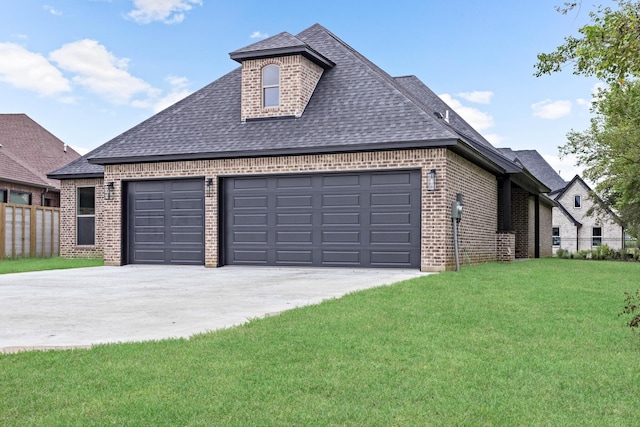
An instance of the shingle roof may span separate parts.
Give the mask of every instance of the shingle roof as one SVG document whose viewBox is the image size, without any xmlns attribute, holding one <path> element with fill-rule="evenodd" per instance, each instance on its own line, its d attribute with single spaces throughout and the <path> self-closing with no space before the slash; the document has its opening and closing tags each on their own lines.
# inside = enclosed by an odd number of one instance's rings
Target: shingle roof
<svg viewBox="0 0 640 427">
<path fill-rule="evenodd" d="M 0 180 L 23 183 L 40 187 L 60 188 L 59 181 L 46 177 L 48 173 L 80 157 L 80 155 L 25 114 L 0 114 Z"/>
<path fill-rule="evenodd" d="M 514 171 L 520 170 L 454 113 L 455 123 L 450 124 L 435 116 L 431 106 L 436 104 L 420 81 L 421 90 L 416 90 L 415 79 L 394 79 L 323 27 L 317 24 L 294 36 L 283 33 L 234 52 L 243 53 L 298 45 L 298 41 L 334 63 L 335 67 L 325 70 L 301 118 L 273 119 L 242 122 L 240 111 L 241 69 L 236 69 L 177 103 L 101 146 L 83 158 L 55 172 L 54 177 L 70 177 L 75 174 L 99 174 L 101 164 L 110 164 L 149 161 L 224 158 L 247 156 L 274 155 L 448 146 L 476 153 L 498 170 L 509 166 Z"/>
<path fill-rule="evenodd" d="M 560 176 L 536 150 L 513 150 L 509 148 L 499 148 L 500 151 L 507 157 L 513 161 L 518 161 L 533 175 L 551 189 L 552 193 L 563 189 L 567 184 Z"/>
</svg>

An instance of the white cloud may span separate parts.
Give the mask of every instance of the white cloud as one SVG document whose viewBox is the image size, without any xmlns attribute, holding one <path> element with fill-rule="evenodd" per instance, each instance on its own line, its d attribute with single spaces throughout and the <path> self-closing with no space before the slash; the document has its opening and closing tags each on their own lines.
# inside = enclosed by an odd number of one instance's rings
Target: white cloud
<svg viewBox="0 0 640 427">
<path fill-rule="evenodd" d="M 64 70 L 76 74 L 71 81 L 84 87 L 91 92 L 98 94 L 114 104 L 130 104 L 137 107 L 136 102 L 133 98 L 137 96 L 142 96 L 146 99 L 158 96 L 159 91 L 140 78 L 132 76 L 127 70 L 129 60 L 124 58 L 117 58 L 102 45 L 94 40 L 86 39 L 64 45 L 59 49 L 50 53 L 50 58 Z"/>
<path fill-rule="evenodd" d="M 30 90 L 44 96 L 51 96 L 71 91 L 70 83 L 57 68 L 52 65 L 47 59 L 40 54 L 31 52 L 19 45 L 12 43 L 0 43 L 0 80 L 10 84 L 18 88 Z"/>
<path fill-rule="evenodd" d="M 587 108 L 591 108 L 591 101 L 582 98 L 578 98 L 577 100 L 576 98 L 576 102 L 579 106 L 589 109 Z"/>
<path fill-rule="evenodd" d="M 459 101 L 450 95 L 445 93 L 438 96 L 453 109 L 459 115 L 472 126 L 475 130 L 480 131 L 487 129 L 494 126 L 494 121 L 492 116 L 475 108 L 465 106 Z"/>
<path fill-rule="evenodd" d="M 553 101 L 549 99 L 545 99 L 545 100 L 532 104 L 531 107 L 533 111 L 533 116 L 543 119 L 557 119 L 568 115 L 571 113 L 572 105 L 571 101 L 563 100 Z"/>
<path fill-rule="evenodd" d="M 470 102 L 482 104 L 490 104 L 492 96 L 495 94 L 490 91 L 473 91 L 471 92 L 464 92 L 456 94 L 458 96 Z"/>
<path fill-rule="evenodd" d="M 549 164 L 565 181 L 569 181 L 576 175 L 582 175 L 582 168 L 576 166 L 577 159 L 571 155 L 566 156 L 561 159 L 561 158 L 555 155 L 545 154 L 541 154 L 542 156 Z"/>
<path fill-rule="evenodd" d="M 139 23 L 145 24 L 157 21 L 161 21 L 167 24 L 179 23 L 183 21 L 185 16 L 184 13 L 192 9 L 192 5 L 202 5 L 202 0 L 134 0 L 135 9 L 129 12 L 128 16 L 135 21 Z"/>
<path fill-rule="evenodd" d="M 48 12 L 53 15 L 60 16 L 64 15 L 63 14 L 61 11 L 57 10 L 53 7 L 48 5 L 44 5 L 43 8 Z"/>
<path fill-rule="evenodd" d="M 166 79 L 171 86 L 171 92 L 156 101 L 153 106 L 154 113 L 161 111 L 191 94 L 191 92 L 187 88 L 189 82 L 187 78 L 183 77 L 170 76 Z"/>
<path fill-rule="evenodd" d="M 255 39 L 259 38 L 262 39 L 267 38 L 268 36 L 268 34 L 260 32 L 261 31 L 254 31 L 250 36 L 250 38 Z"/>
</svg>

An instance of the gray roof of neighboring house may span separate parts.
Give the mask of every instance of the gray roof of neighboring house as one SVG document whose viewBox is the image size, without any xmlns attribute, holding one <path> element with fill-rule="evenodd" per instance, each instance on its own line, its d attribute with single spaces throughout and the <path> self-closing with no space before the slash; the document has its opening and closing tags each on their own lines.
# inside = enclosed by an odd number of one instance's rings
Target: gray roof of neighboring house
<svg viewBox="0 0 640 427">
<path fill-rule="evenodd" d="M 234 52 L 230 56 L 247 54 L 257 58 L 263 50 L 271 52 L 289 48 L 306 49 L 335 64 L 324 72 L 301 118 L 266 119 L 242 122 L 240 113 L 241 69 L 236 69 L 94 150 L 80 159 L 51 174 L 60 178 L 101 175 L 103 164 L 281 155 L 328 153 L 385 149 L 448 147 L 495 172 L 519 173 L 522 169 L 505 157 L 450 109 L 450 124 L 433 114 L 448 106 L 415 77 L 393 78 L 317 23 L 296 36 L 283 33 Z"/>
<path fill-rule="evenodd" d="M 565 188 L 567 184 L 560 176 L 536 150 L 513 150 L 509 148 L 499 148 L 500 152 L 513 161 L 517 161 L 529 171 L 533 175 L 551 189 L 551 193 L 556 192 Z"/>
</svg>

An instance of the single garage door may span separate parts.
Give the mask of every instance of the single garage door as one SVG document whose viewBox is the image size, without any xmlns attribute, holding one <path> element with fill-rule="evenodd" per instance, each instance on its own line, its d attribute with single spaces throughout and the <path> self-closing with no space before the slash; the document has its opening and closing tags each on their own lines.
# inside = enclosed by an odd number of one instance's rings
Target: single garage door
<svg viewBox="0 0 640 427">
<path fill-rule="evenodd" d="M 174 180 L 128 182 L 127 186 L 128 240 L 128 263 L 161 264 L 204 264 L 204 179 Z"/>
<path fill-rule="evenodd" d="M 223 182 L 224 199 L 223 236 L 224 264 L 271 265 L 287 265 L 420 268 L 420 223 L 421 179 L 419 171 L 381 172 L 292 175 L 225 178 Z"/>
</svg>

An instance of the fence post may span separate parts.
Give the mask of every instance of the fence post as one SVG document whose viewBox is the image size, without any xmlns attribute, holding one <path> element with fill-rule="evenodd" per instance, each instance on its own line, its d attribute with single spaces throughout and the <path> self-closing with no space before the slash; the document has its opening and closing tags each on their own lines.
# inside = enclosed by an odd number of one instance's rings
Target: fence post
<svg viewBox="0 0 640 427">
<path fill-rule="evenodd" d="M 4 203 L 0 203 L 0 259 L 5 259 L 6 234 L 5 230 L 6 224 L 6 209 Z"/>
<path fill-rule="evenodd" d="M 30 213 L 30 257 L 36 257 L 37 255 L 37 209 L 34 205 L 29 207 Z"/>
</svg>

